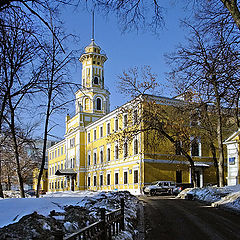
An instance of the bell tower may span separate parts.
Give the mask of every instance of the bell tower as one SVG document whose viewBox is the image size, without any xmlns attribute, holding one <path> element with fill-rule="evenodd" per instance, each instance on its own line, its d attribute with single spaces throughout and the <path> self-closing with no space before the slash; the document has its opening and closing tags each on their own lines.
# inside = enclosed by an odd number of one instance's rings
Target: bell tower
<svg viewBox="0 0 240 240">
<path fill-rule="evenodd" d="M 78 90 L 76 94 L 76 113 L 80 112 L 94 116 L 93 119 L 98 118 L 110 112 L 109 95 L 110 95 L 109 90 L 105 89 L 104 82 L 104 64 L 107 59 L 106 55 L 102 53 L 101 48 L 95 43 L 94 38 L 94 12 L 93 15 L 93 26 L 91 43 L 86 47 L 84 53 L 80 56 L 79 60 L 82 64 L 82 76 L 81 89 Z"/>
</svg>

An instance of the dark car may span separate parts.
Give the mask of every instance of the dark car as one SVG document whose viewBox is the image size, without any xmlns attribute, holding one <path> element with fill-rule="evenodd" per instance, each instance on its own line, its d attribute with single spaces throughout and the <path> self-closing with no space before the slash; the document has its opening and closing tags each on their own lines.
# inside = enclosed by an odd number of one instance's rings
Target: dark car
<svg viewBox="0 0 240 240">
<path fill-rule="evenodd" d="M 193 188 L 193 184 L 191 183 L 176 183 L 176 187 L 173 189 L 173 193 L 174 195 L 178 195 L 181 191 L 187 188 Z"/>
<path fill-rule="evenodd" d="M 177 188 L 175 182 L 171 181 L 155 181 L 150 185 L 144 188 L 144 193 L 147 194 L 151 194 L 149 195 L 153 196 L 159 193 L 165 193 L 172 194 L 173 189 Z"/>
<path fill-rule="evenodd" d="M 31 196 L 35 196 L 36 194 L 35 190 L 33 189 L 29 189 L 31 190 L 26 191 L 26 195 L 27 194 Z"/>
</svg>

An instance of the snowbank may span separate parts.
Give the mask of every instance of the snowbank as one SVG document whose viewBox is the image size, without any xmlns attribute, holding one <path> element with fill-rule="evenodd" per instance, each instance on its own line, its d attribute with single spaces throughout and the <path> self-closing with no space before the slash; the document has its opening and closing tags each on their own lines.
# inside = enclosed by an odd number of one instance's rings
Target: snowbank
<svg viewBox="0 0 240 240">
<path fill-rule="evenodd" d="M 59 216 L 54 217 L 56 221 L 63 222 L 64 232 L 73 232 L 80 227 L 78 222 L 72 220 L 72 223 L 67 217 L 66 211 L 69 210 L 68 207 L 74 206 L 78 208 L 83 208 L 88 211 L 86 214 L 90 216 L 96 222 L 100 217 L 100 208 L 105 208 L 107 213 L 120 207 L 120 199 L 124 197 L 125 207 L 125 231 L 121 233 L 121 238 L 115 238 L 118 239 L 133 239 L 134 231 L 136 228 L 138 204 L 138 199 L 128 192 L 96 192 L 84 191 L 74 192 L 68 191 L 70 192 L 63 192 L 47 194 L 40 198 L 27 198 L 23 199 L 19 198 L 1 199 L 0 202 L 0 226 L 1 228 L 9 224 L 16 223 L 23 217 L 34 212 L 39 215 L 49 217 L 51 212 L 54 210 Z M 49 231 L 50 227 L 49 227 L 50 222 L 42 224 L 43 231 Z M 84 223 L 86 226 L 90 224 L 87 217 Z M 38 219 L 37 220 L 42 221 L 44 220 Z M 35 216 L 31 216 L 32 219 Z M 75 211 L 79 209 L 74 209 Z"/>
<path fill-rule="evenodd" d="M 216 187 L 192 188 L 183 190 L 177 197 L 182 198 L 187 198 L 190 196 L 194 199 L 195 199 L 206 202 L 210 204 L 214 207 L 220 207 L 227 208 L 240 212 L 240 185 L 234 185 L 236 186 Z"/>
</svg>

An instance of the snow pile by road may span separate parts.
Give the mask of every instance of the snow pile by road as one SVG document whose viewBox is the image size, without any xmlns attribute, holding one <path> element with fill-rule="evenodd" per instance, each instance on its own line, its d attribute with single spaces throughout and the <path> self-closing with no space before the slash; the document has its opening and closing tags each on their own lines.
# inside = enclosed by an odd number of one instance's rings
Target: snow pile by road
<svg viewBox="0 0 240 240">
<path fill-rule="evenodd" d="M 23 199 L 19 198 L 1 199 L 0 202 L 0 239 L 12 239 L 17 236 L 21 239 L 20 235 L 28 234 L 28 238 L 41 239 L 51 239 L 46 236 L 51 236 L 53 231 L 60 228 L 67 235 L 78 230 L 100 219 L 100 208 L 105 208 L 107 213 L 120 207 L 120 199 L 124 197 L 125 209 L 125 230 L 118 239 L 133 239 L 137 223 L 138 199 L 130 194 L 129 192 L 95 192 L 85 191 L 73 192 L 69 192 L 67 192 L 48 194 L 41 198 L 27 198 Z M 76 216 L 81 216 L 81 219 L 80 219 Z"/>
<path fill-rule="evenodd" d="M 178 196 L 180 198 L 189 198 L 189 196 L 194 199 L 195 199 L 209 203 L 213 206 L 216 207 L 222 207 L 231 209 L 240 212 L 240 185 L 234 185 L 236 186 L 216 187 L 192 188 L 183 190 Z"/>
</svg>

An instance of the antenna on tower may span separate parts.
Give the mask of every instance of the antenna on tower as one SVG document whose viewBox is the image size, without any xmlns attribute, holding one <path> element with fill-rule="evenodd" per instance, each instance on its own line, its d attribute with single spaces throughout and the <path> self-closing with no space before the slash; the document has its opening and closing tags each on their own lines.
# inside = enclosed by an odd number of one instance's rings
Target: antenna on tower
<svg viewBox="0 0 240 240">
<path fill-rule="evenodd" d="M 90 40 L 94 41 L 94 9 L 92 12 L 92 39 Z"/>
</svg>

